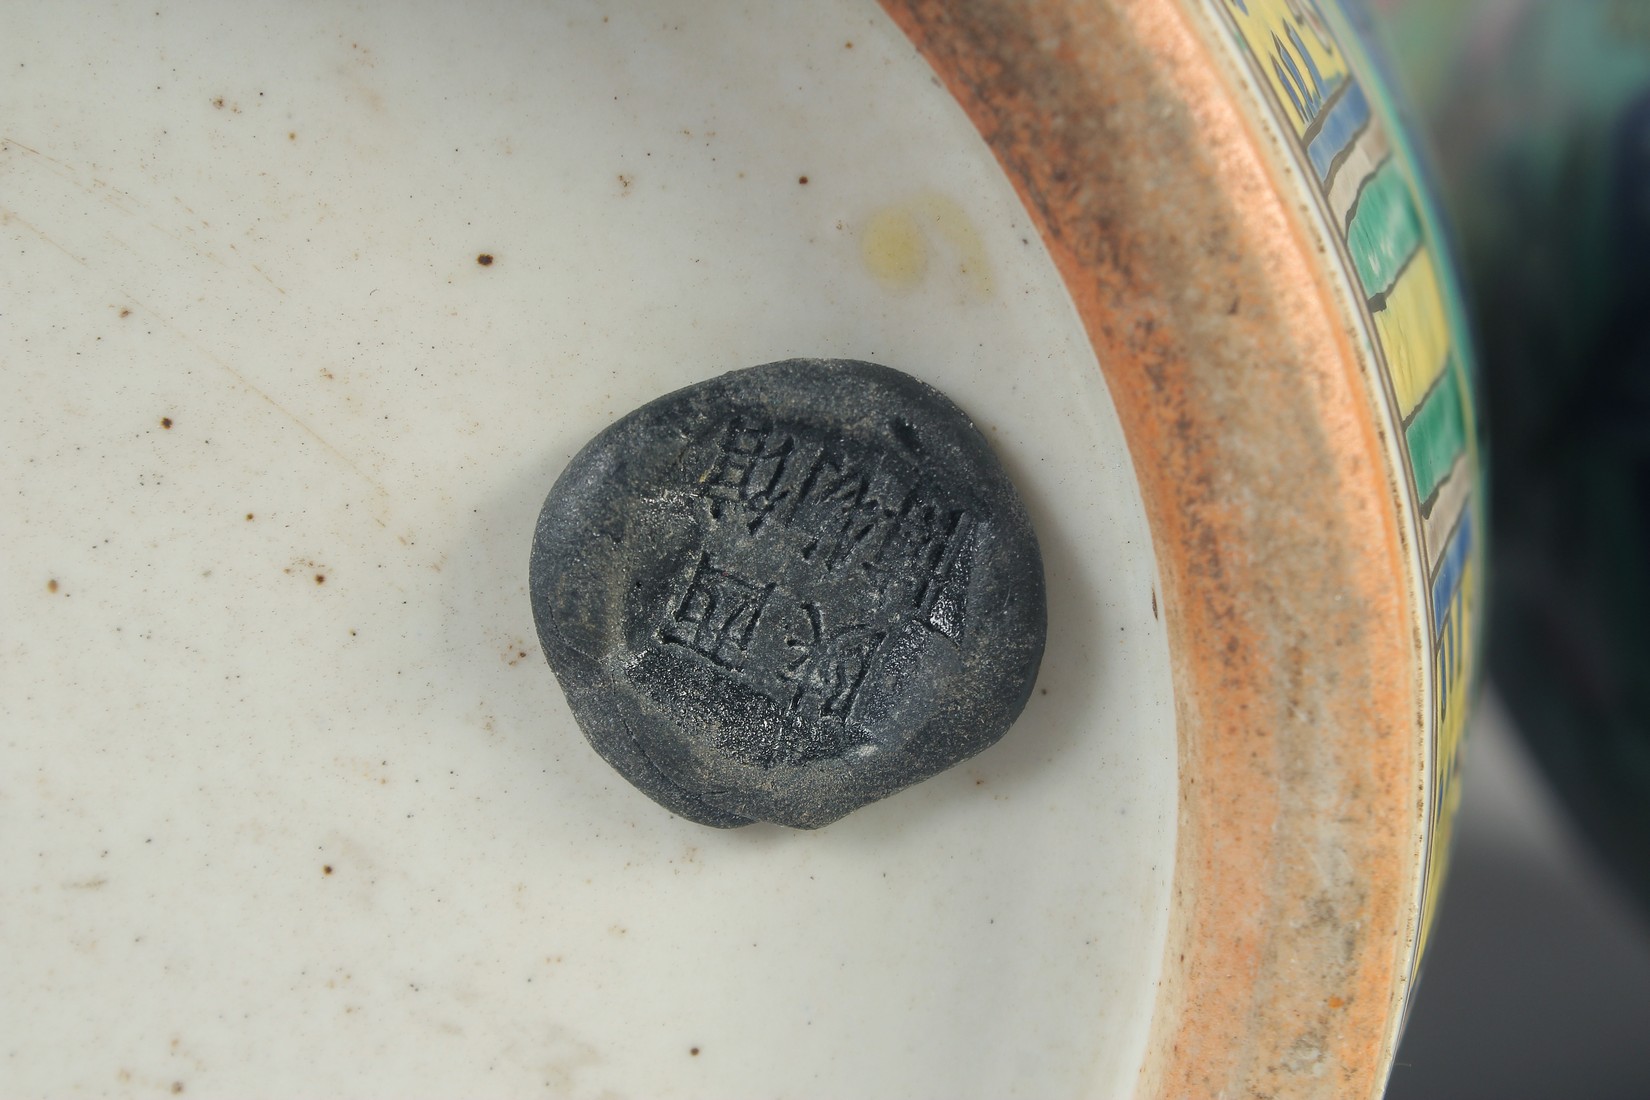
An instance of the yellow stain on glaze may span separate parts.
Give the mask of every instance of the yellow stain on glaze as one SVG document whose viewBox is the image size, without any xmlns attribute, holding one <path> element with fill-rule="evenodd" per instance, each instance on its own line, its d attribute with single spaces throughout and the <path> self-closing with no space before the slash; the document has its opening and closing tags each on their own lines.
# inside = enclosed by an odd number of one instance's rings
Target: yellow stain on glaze
<svg viewBox="0 0 1650 1100">
<path fill-rule="evenodd" d="M 943 264 L 953 268 L 975 295 L 988 298 L 994 291 L 994 281 L 983 240 L 972 219 L 958 203 L 943 194 L 929 191 L 906 203 L 889 206 L 875 212 L 866 221 L 860 237 L 861 255 L 867 270 L 888 288 L 902 291 L 913 289 L 925 280 L 931 268 Z"/>
<path fill-rule="evenodd" d="M 922 228 L 908 210 L 899 206 L 878 211 L 866 222 L 861 238 L 861 253 L 866 266 L 877 279 L 898 289 L 909 289 L 922 281 L 928 266 L 928 246 Z"/>
<path fill-rule="evenodd" d="M 1387 358 L 1394 390 L 1401 416 L 1408 417 L 1441 374 L 1449 358 L 1451 335 L 1438 276 L 1430 251 L 1423 247 L 1413 258 L 1388 295 L 1383 309 L 1373 314 L 1378 338 Z"/>
</svg>

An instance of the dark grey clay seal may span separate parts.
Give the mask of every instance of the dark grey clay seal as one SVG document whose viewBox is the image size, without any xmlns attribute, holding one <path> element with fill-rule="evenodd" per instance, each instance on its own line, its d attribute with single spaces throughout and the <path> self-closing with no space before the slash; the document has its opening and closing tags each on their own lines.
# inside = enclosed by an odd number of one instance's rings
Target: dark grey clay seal
<svg viewBox="0 0 1650 1100">
<path fill-rule="evenodd" d="M 1002 738 L 1029 696 L 1044 646 L 1046 609 L 1041 557 L 1026 511 L 983 436 L 954 404 L 928 385 L 886 367 L 851 361 L 789 360 L 730 373 L 664 396 L 614 422 L 577 455 L 549 493 L 537 525 L 530 566 L 530 591 L 541 644 L 582 729 L 596 750 L 636 787 L 678 815 L 719 828 L 764 821 L 800 828 L 816 828 L 972 756 Z"/>
</svg>

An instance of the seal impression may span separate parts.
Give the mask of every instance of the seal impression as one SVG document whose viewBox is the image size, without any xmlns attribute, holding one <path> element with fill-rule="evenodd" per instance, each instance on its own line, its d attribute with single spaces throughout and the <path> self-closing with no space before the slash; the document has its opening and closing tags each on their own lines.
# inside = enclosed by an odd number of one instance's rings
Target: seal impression
<svg viewBox="0 0 1650 1100">
<path fill-rule="evenodd" d="M 980 752 L 1005 734 L 1029 696 L 1045 643 L 1046 607 L 1041 556 L 1026 510 L 984 437 L 956 405 L 933 388 L 896 370 L 864 362 L 796 359 L 736 371 L 668 394 L 617 420 L 581 450 L 552 488 L 539 517 L 530 559 L 530 592 L 541 645 L 582 730 L 596 750 L 635 786 L 672 812 L 718 828 L 765 821 L 798 828 L 817 828 Z"/>
</svg>

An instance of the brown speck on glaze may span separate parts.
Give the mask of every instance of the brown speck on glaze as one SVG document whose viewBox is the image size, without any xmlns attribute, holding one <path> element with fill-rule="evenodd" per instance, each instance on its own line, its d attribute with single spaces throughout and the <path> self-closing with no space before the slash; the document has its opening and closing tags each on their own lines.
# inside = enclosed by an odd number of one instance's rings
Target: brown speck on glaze
<svg viewBox="0 0 1650 1100">
<path fill-rule="evenodd" d="M 174 1081 L 171 1086 L 171 1092 L 174 1094 L 182 1094 L 185 1090 L 185 1085 L 180 1081 Z"/>
<path fill-rule="evenodd" d="M 328 864 L 323 866 L 322 871 L 324 876 L 330 876 L 334 873 L 334 869 L 332 865 Z"/>
<path fill-rule="evenodd" d="M 326 581 L 326 574 L 317 573 L 314 577 L 314 580 L 317 585 L 323 585 Z"/>
<path fill-rule="evenodd" d="M 806 175 L 801 175 L 798 179 L 799 185 L 807 185 L 809 182 L 809 177 Z"/>
<path fill-rule="evenodd" d="M 296 141 L 297 135 L 295 131 L 289 131 L 287 136 L 289 141 Z"/>
<path fill-rule="evenodd" d="M 249 512 L 245 514 L 245 521 L 249 522 L 253 521 L 255 517 L 254 513 Z"/>
<path fill-rule="evenodd" d="M 119 317 L 124 319 L 130 316 L 133 311 L 129 308 L 122 308 L 119 313 Z"/>
<path fill-rule="evenodd" d="M 484 267 L 491 266 L 494 262 L 494 256 L 489 253 L 482 253 L 477 256 L 476 260 L 477 264 Z"/>
<path fill-rule="evenodd" d="M 48 580 L 46 586 L 47 591 L 54 594 L 59 591 L 59 582 L 54 578 Z"/>
<path fill-rule="evenodd" d="M 690 1056 L 699 1056 L 701 1052 L 701 1048 L 697 1046 L 690 1047 Z"/>
<path fill-rule="evenodd" d="M 163 429 L 170 430 L 173 426 L 173 420 L 169 417 L 164 417 L 159 421 Z"/>
</svg>

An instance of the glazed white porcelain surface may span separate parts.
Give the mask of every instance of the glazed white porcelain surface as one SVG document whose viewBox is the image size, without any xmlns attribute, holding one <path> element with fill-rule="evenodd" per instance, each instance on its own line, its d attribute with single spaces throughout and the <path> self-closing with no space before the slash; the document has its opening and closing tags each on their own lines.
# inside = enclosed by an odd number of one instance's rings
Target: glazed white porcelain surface
<svg viewBox="0 0 1650 1100">
<path fill-rule="evenodd" d="M 576 1098 L 1127 1096 L 1142 1058 L 1164 943 L 1177 802 L 1172 696 L 1151 546 L 1129 458 L 1095 361 L 1051 261 L 977 133 L 874 4 L 302 3 L 30 3 L 0 21 L 0 993 L 0 1094 L 547 1095 Z M 933 382 L 973 415 L 1020 486 L 1043 544 L 1051 629 L 1038 688 L 1009 737 L 975 760 L 821 831 L 712 830 L 671 817 L 628 786 L 584 743 L 536 646 L 525 567 L 537 508 L 568 457 L 609 420 L 663 392 L 719 372 L 791 356 L 869 358 Z"/>
</svg>

